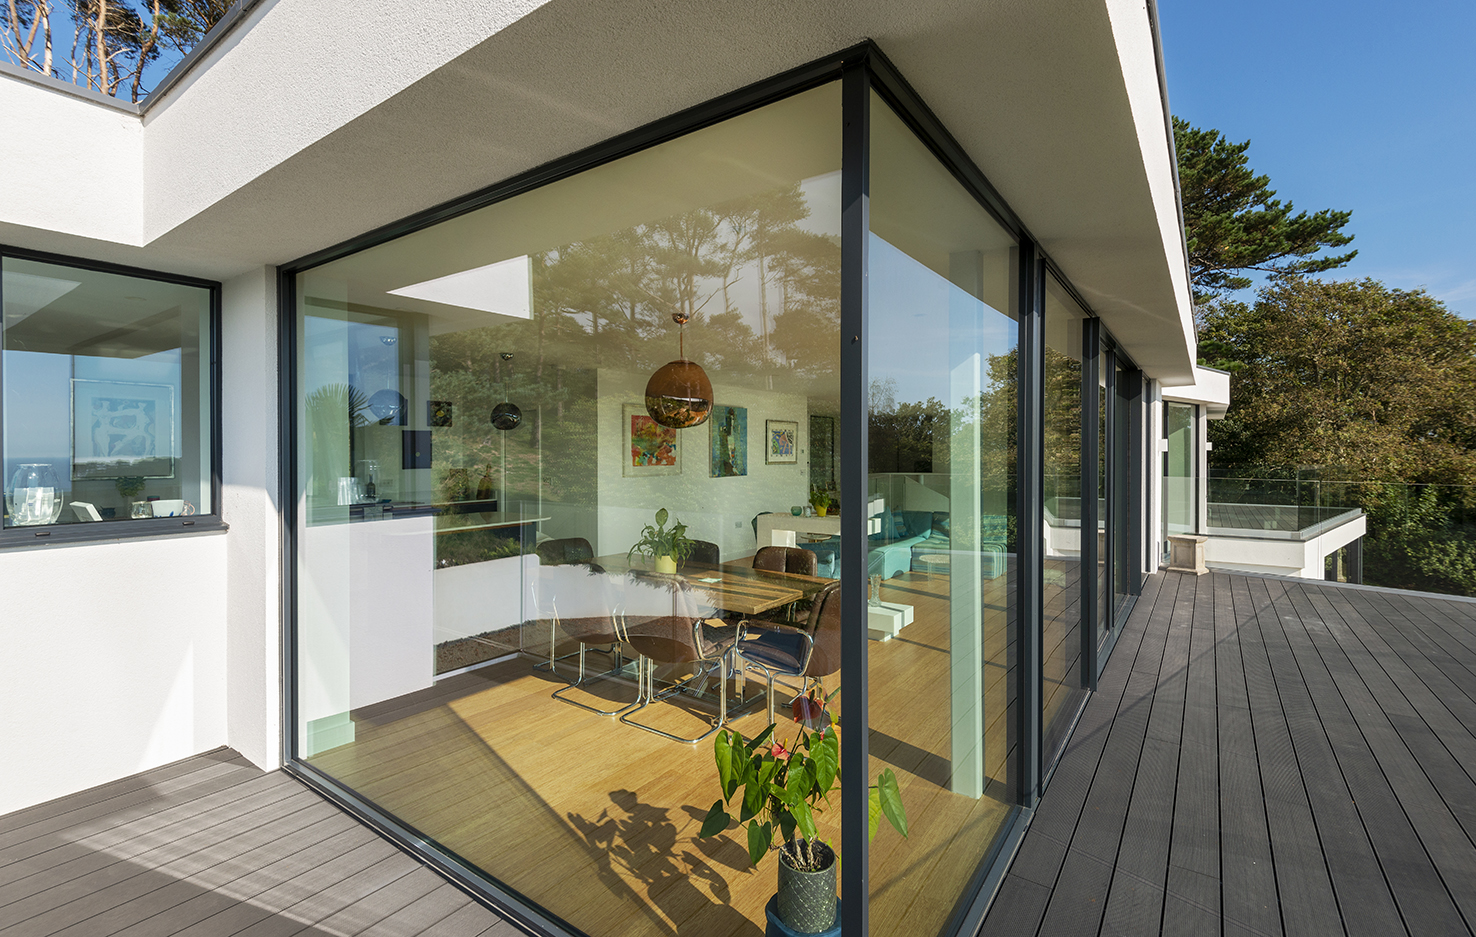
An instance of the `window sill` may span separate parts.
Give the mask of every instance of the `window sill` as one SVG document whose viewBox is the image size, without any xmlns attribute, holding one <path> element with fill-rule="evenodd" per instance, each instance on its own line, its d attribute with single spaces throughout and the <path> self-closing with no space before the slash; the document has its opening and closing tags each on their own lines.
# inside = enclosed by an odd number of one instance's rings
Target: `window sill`
<svg viewBox="0 0 1476 937">
<path fill-rule="evenodd" d="M 218 515 L 197 516 L 54 525 L 42 527 L 13 527 L 0 530 L 0 549 L 137 540 L 211 533 L 223 533 L 230 528 Z"/>
</svg>

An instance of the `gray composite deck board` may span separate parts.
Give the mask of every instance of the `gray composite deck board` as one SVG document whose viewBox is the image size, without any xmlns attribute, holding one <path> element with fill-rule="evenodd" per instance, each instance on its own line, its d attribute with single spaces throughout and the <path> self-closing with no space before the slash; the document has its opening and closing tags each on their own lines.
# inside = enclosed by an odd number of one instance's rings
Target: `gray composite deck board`
<svg viewBox="0 0 1476 937">
<path fill-rule="evenodd" d="M 1048 788 L 984 923 L 983 934 L 1056 935 L 1214 934 L 1219 935 L 1476 934 L 1476 603 L 1419 594 L 1215 572 L 1202 578 L 1166 572 L 1150 577 Z"/>
<path fill-rule="evenodd" d="M 0 937 L 212 937 L 286 935 L 511 937 L 522 932 L 290 776 L 280 772 L 261 772 L 229 749 L 221 749 L 0 817 Z"/>
</svg>

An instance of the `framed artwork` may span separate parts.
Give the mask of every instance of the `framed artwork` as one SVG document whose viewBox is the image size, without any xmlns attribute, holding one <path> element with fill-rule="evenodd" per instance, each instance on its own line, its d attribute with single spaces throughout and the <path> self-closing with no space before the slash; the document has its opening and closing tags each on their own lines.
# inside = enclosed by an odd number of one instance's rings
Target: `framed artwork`
<svg viewBox="0 0 1476 937">
<path fill-rule="evenodd" d="M 172 478 L 174 474 L 174 425 L 175 389 L 172 385 L 81 379 L 72 379 L 72 480 L 115 479 L 127 476 L 151 478 Z"/>
<path fill-rule="evenodd" d="M 710 477 L 738 477 L 747 475 L 747 409 L 741 407 L 713 406 L 709 420 L 710 432 Z"/>
<path fill-rule="evenodd" d="M 765 460 L 766 464 L 796 464 L 798 460 L 798 423 L 794 421 L 770 420 L 766 422 L 766 439 Z"/>
<path fill-rule="evenodd" d="M 676 429 L 661 426 L 651 419 L 643 404 L 624 404 L 623 409 L 623 425 L 624 447 L 622 455 L 622 475 L 629 477 L 643 477 L 681 474 L 681 455 L 680 438 Z"/>
<path fill-rule="evenodd" d="M 444 428 L 453 426 L 454 405 L 452 401 L 443 401 L 429 400 L 427 404 L 427 425 L 434 428 Z"/>
</svg>

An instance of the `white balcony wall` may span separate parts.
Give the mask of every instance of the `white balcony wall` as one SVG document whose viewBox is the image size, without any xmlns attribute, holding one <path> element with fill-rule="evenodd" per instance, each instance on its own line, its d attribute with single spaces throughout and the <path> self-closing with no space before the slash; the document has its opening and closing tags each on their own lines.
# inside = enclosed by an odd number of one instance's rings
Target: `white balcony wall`
<svg viewBox="0 0 1476 937">
<path fill-rule="evenodd" d="M 216 533 L 137 541 L 13 549 L 0 552 L 0 647 L 0 814 L 87 788 L 227 743 L 226 602 L 226 537 Z"/>
</svg>

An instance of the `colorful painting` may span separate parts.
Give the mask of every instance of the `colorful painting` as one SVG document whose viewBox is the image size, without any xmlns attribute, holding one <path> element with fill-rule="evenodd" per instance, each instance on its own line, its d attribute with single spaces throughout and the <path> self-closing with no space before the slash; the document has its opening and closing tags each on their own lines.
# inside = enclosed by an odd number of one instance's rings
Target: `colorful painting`
<svg viewBox="0 0 1476 937">
<path fill-rule="evenodd" d="M 798 423 L 794 421 L 769 420 L 766 424 L 766 464 L 795 464 L 798 460 Z"/>
<path fill-rule="evenodd" d="M 174 388 L 169 385 L 73 379 L 73 437 L 72 476 L 74 480 L 131 476 L 166 478 L 174 475 Z"/>
<path fill-rule="evenodd" d="M 709 420 L 710 430 L 710 477 L 735 477 L 747 475 L 747 409 L 741 407 L 713 406 Z"/>
<path fill-rule="evenodd" d="M 623 408 L 625 443 L 622 471 L 624 475 L 632 477 L 679 474 L 681 456 L 678 430 L 662 426 L 651 419 L 642 404 L 626 404 Z"/>
</svg>

